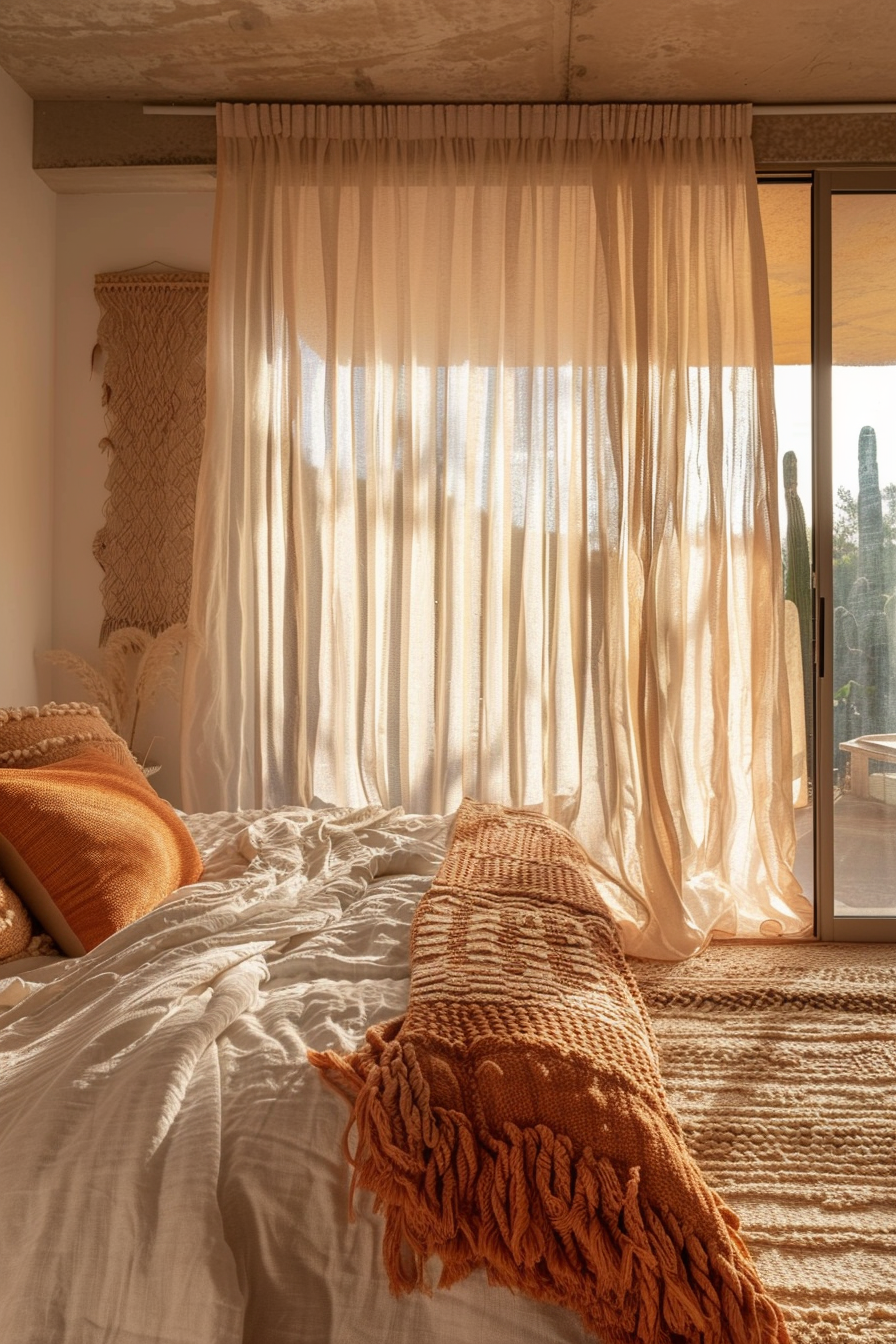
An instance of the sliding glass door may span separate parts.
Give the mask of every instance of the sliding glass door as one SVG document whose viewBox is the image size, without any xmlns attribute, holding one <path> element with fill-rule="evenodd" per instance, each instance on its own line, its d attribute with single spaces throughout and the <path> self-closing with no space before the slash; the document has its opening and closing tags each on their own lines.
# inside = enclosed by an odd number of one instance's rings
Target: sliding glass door
<svg viewBox="0 0 896 1344">
<path fill-rule="evenodd" d="M 775 392 L 779 455 L 779 501 L 790 717 L 793 734 L 792 786 L 796 841 L 795 872 L 806 896 L 815 900 L 817 934 L 826 939 L 871 940 L 896 938 L 896 173 L 892 170 L 807 171 L 801 176 L 761 180 L 759 194 L 768 263 L 775 360 Z"/>
<path fill-rule="evenodd" d="M 816 838 L 818 931 L 823 938 L 870 940 L 896 937 L 896 173 L 847 170 L 815 174 L 814 257 L 815 566 L 816 592 Z"/>
</svg>

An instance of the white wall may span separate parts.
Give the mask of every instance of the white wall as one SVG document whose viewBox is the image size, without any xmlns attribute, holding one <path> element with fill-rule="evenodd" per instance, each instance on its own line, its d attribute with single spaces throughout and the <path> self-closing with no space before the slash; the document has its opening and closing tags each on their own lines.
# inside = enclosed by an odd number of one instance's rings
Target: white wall
<svg viewBox="0 0 896 1344">
<path fill-rule="evenodd" d="M 54 492 L 53 643 L 96 662 L 103 613 L 100 591 L 102 572 L 91 553 L 95 534 L 102 525 L 108 462 L 98 446 L 105 433 L 100 377 L 90 372 L 99 314 L 93 292 L 95 273 L 126 269 L 156 260 L 188 270 L 209 270 L 214 192 L 64 196 L 58 198 L 56 266 L 56 380 Z M 179 806 L 179 711 L 171 701 L 160 705 L 147 725 L 149 734 L 162 734 L 150 753 L 164 768 L 152 781 L 160 793 Z M 57 699 L 80 698 L 78 683 L 68 674 L 58 673 L 54 688 Z"/>
<path fill-rule="evenodd" d="M 32 102 L 4 72 L 0 69 L 0 705 L 32 704 L 47 698 L 48 670 L 35 666 L 35 652 L 48 645 L 51 625 L 51 505 L 54 289 L 54 223 L 56 198 L 32 171 Z"/>
</svg>

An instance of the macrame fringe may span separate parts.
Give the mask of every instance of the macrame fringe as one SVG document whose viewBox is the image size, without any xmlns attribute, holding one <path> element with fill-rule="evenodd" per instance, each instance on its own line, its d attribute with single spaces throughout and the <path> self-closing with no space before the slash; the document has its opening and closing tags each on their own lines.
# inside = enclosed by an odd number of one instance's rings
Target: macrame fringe
<svg viewBox="0 0 896 1344">
<path fill-rule="evenodd" d="M 715 1197 L 732 1245 L 707 1247 L 668 1210 L 652 1207 L 640 1191 L 639 1170 L 632 1167 L 623 1182 L 612 1163 L 588 1149 L 574 1159 L 571 1140 L 540 1125 L 525 1130 L 507 1122 L 503 1135 L 479 1139 L 467 1114 L 430 1104 L 430 1091 L 412 1044 L 390 1039 L 400 1024 L 390 1024 L 383 1035 L 368 1034 L 369 1047 L 352 1057 L 309 1051 L 309 1060 L 353 1106 L 343 1145 L 353 1170 L 350 1204 L 357 1186 L 372 1192 L 385 1219 L 384 1260 L 393 1293 L 430 1290 L 423 1273 L 429 1256 L 439 1256 L 443 1267 L 438 1286 L 448 1287 L 483 1265 L 491 1282 L 578 1311 L 586 1327 L 611 1344 L 790 1344 L 781 1310 L 765 1293 L 737 1231 L 737 1216 Z M 352 1129 L 358 1137 L 353 1155 L 348 1149 Z"/>
</svg>

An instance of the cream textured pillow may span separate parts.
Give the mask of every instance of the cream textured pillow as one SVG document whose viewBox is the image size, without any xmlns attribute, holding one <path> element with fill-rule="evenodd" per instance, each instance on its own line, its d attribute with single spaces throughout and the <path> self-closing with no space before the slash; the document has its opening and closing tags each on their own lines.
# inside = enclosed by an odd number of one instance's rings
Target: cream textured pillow
<svg viewBox="0 0 896 1344">
<path fill-rule="evenodd" d="M 198 880 L 203 864 L 187 829 L 172 807 L 157 795 L 137 767 L 124 767 L 92 745 L 78 755 L 53 764 L 17 770 L 0 770 L 0 871 L 46 931 L 68 955 L 81 955 L 165 901 L 175 890 Z"/>
<path fill-rule="evenodd" d="M 42 707 L 0 708 L 0 767 L 30 767 L 56 763 L 80 753 L 86 746 L 103 752 L 123 766 L 140 774 L 140 769 L 124 741 L 105 720 L 96 706 L 83 703 L 58 704 L 52 702 Z"/>
<path fill-rule="evenodd" d="M 34 932 L 29 914 L 23 903 L 8 884 L 0 877 L 0 962 L 25 956 L 28 952 Z"/>
</svg>

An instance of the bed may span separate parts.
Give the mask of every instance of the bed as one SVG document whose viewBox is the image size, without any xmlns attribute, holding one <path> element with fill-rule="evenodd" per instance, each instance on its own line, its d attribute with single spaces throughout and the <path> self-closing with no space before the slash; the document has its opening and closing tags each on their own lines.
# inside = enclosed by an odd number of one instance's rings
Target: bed
<svg viewBox="0 0 896 1344">
<path fill-rule="evenodd" d="M 575 1314 L 490 1287 L 480 1272 L 446 1292 L 393 1298 L 383 1271 L 381 1222 L 362 1192 L 349 1222 L 349 1170 L 339 1146 L 347 1109 L 306 1062 L 306 1050 L 353 1050 L 369 1025 L 403 1013 L 408 999 L 408 937 L 412 916 L 443 858 L 453 818 L 407 816 L 400 812 L 294 809 L 185 818 L 205 863 L 203 878 L 80 958 L 38 957 L 0 965 L 0 1315 L 2 1338 L 21 1344 L 415 1344 L 581 1344 L 591 1339 Z M 889 1270 L 896 1247 L 892 1165 L 895 958 L 892 949 L 717 950 L 693 964 L 644 966 L 640 981 L 660 1038 L 670 1094 L 708 1179 L 748 1218 L 747 1235 L 767 1284 L 785 1308 L 795 1344 L 887 1344 L 896 1329 L 896 1300 Z"/>
<path fill-rule="evenodd" d="M 366 1196 L 360 1196 L 356 1221 L 347 1222 L 349 1178 L 338 1141 L 347 1119 L 343 1104 L 305 1062 L 306 1048 L 355 1047 L 368 1025 L 402 1012 L 408 993 L 408 932 L 413 911 L 442 859 L 451 820 L 382 812 L 290 809 L 273 813 L 201 816 L 187 819 L 206 866 L 203 879 L 79 959 L 36 958 L 0 966 L 0 1187 L 7 1216 L 0 1222 L 0 1312 L 4 1336 L 21 1344 L 322 1344 L 329 1341 L 461 1344 L 506 1340 L 524 1344 L 577 1344 L 589 1337 L 573 1314 L 489 1288 L 482 1275 L 434 1297 L 392 1298 L 381 1267 L 381 1230 Z"/>
</svg>

